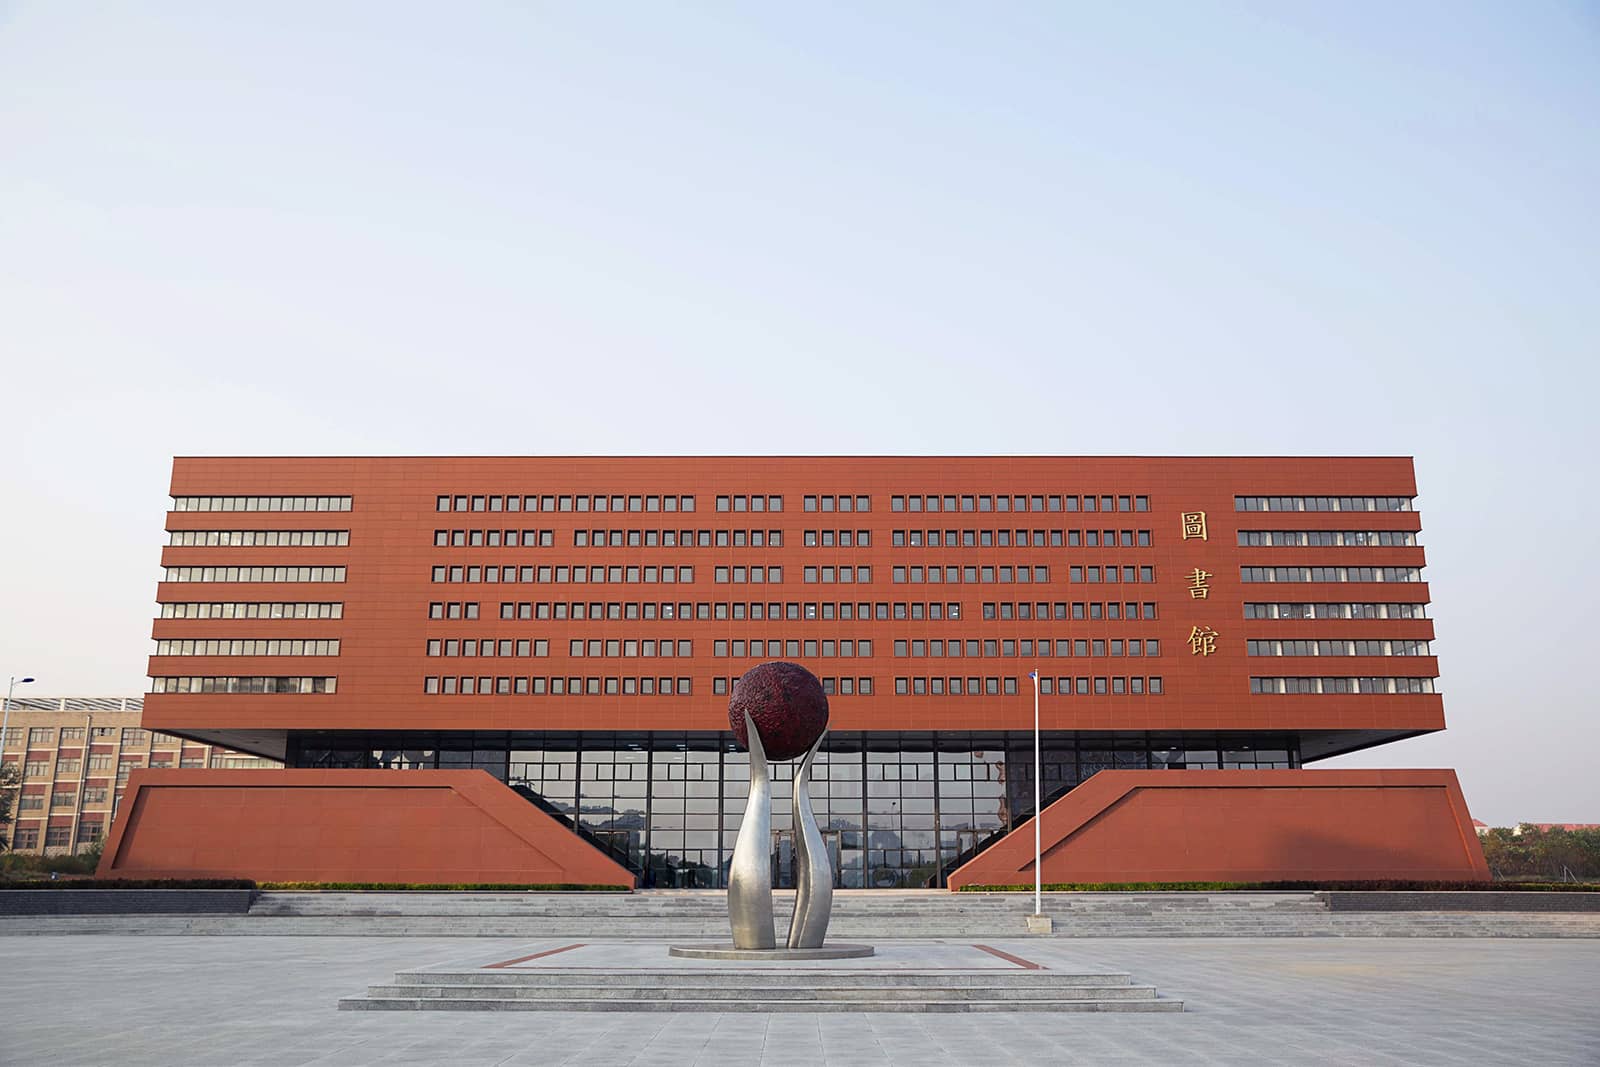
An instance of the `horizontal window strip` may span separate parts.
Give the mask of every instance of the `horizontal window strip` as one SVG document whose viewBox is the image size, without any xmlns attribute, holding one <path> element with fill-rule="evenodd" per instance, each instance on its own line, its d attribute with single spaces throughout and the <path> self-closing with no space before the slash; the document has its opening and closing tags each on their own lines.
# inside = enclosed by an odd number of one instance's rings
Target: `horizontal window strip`
<svg viewBox="0 0 1600 1067">
<path fill-rule="evenodd" d="M 336 639 L 164 639 L 158 641 L 155 654 L 161 656 L 339 656 L 340 641 Z"/>
<path fill-rule="evenodd" d="M 1426 619 L 1426 605 L 1421 603 L 1245 603 L 1244 617 L 1249 619 Z"/>
<path fill-rule="evenodd" d="M 1250 677 L 1250 692 L 1260 694 L 1430 694 L 1435 692 L 1435 679 L 1431 677 L 1335 677 Z"/>
<path fill-rule="evenodd" d="M 342 582 L 346 581 L 346 568 L 342 566 L 255 566 L 251 567 L 213 566 L 171 566 L 165 568 L 164 582 L 210 582 L 233 583 L 288 582 L 305 583 Z"/>
<path fill-rule="evenodd" d="M 169 530 L 169 546 L 186 547 L 194 546 L 219 547 L 308 547 L 347 546 L 349 542 L 349 530 Z"/>
<path fill-rule="evenodd" d="M 352 498 L 348 496 L 176 496 L 172 498 L 172 512 L 200 512 L 223 511 L 256 512 L 350 511 L 352 506 Z"/>
<path fill-rule="evenodd" d="M 182 676 L 152 677 L 152 693 L 225 693 L 332 694 L 336 692 L 337 677 L 220 676 L 204 677 Z"/>
</svg>

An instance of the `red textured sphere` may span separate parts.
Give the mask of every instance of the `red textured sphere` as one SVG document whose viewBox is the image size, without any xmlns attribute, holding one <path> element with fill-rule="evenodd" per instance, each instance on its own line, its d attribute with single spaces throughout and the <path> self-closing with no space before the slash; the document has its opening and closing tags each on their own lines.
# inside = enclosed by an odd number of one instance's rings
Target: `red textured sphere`
<svg viewBox="0 0 1600 1067">
<path fill-rule="evenodd" d="M 825 731 L 829 716 L 829 705 L 820 680 L 802 665 L 779 661 L 761 664 L 747 672 L 736 683 L 729 705 L 730 726 L 740 747 L 749 748 L 744 718 L 747 711 L 759 732 L 768 760 L 789 760 L 803 755 Z"/>
</svg>

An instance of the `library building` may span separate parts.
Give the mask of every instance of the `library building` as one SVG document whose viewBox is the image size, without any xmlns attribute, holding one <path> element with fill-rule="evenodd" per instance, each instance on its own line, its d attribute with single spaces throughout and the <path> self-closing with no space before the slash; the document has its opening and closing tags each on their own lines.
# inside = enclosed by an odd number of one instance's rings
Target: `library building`
<svg viewBox="0 0 1600 1067">
<path fill-rule="evenodd" d="M 725 457 L 178 458 L 173 468 L 141 729 L 271 765 L 134 767 L 100 860 L 102 877 L 244 877 L 262 880 L 723 888 L 748 788 L 748 758 L 728 729 L 728 701 L 742 674 L 767 660 L 798 662 L 822 680 L 830 711 L 810 795 L 840 889 L 1032 885 L 1034 818 L 1040 818 L 1044 881 L 1086 883 L 1488 877 L 1454 772 L 1318 768 L 1328 758 L 1445 728 L 1413 465 L 1407 457 Z M 773 885 L 792 886 L 795 874 L 785 764 L 774 764 Z"/>
</svg>

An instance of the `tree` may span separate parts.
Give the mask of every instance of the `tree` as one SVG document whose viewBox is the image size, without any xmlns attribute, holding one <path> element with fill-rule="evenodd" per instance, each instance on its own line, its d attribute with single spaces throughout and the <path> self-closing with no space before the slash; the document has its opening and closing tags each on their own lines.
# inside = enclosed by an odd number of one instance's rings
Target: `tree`
<svg viewBox="0 0 1600 1067">
<path fill-rule="evenodd" d="M 16 788 L 20 782 L 20 776 L 16 763 L 0 764 L 0 832 L 10 827 L 17 795 Z M 9 840 L 9 834 L 4 834 L 0 839 L 0 845 Z"/>
<path fill-rule="evenodd" d="M 1503 879 L 1533 878 L 1538 879 L 1562 879 L 1568 871 L 1575 878 L 1600 878 L 1600 830 L 1569 831 L 1558 828 L 1543 830 L 1530 824 L 1523 824 L 1515 829 L 1494 828 L 1484 833 L 1481 839 L 1486 859 L 1495 877 Z"/>
</svg>

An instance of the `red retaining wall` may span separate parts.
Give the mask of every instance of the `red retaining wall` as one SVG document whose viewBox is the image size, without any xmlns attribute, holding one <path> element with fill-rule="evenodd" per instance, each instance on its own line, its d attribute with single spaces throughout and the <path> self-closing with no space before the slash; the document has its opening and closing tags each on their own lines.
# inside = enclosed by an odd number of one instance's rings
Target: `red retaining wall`
<svg viewBox="0 0 1600 1067">
<path fill-rule="evenodd" d="M 1045 883 L 1323 880 L 1340 879 L 1488 880 L 1490 874 L 1453 770 L 1358 770 L 1102 771 L 1044 810 L 1040 828 Z M 948 880 L 951 889 L 980 884 L 1032 884 L 1034 828 L 1031 820 L 957 870 Z"/>
<path fill-rule="evenodd" d="M 262 881 L 581 884 L 634 886 L 633 874 L 483 771 L 283 770 L 276 771 L 142 770 L 134 771 L 96 875 L 103 878 L 250 878 Z"/>
</svg>

